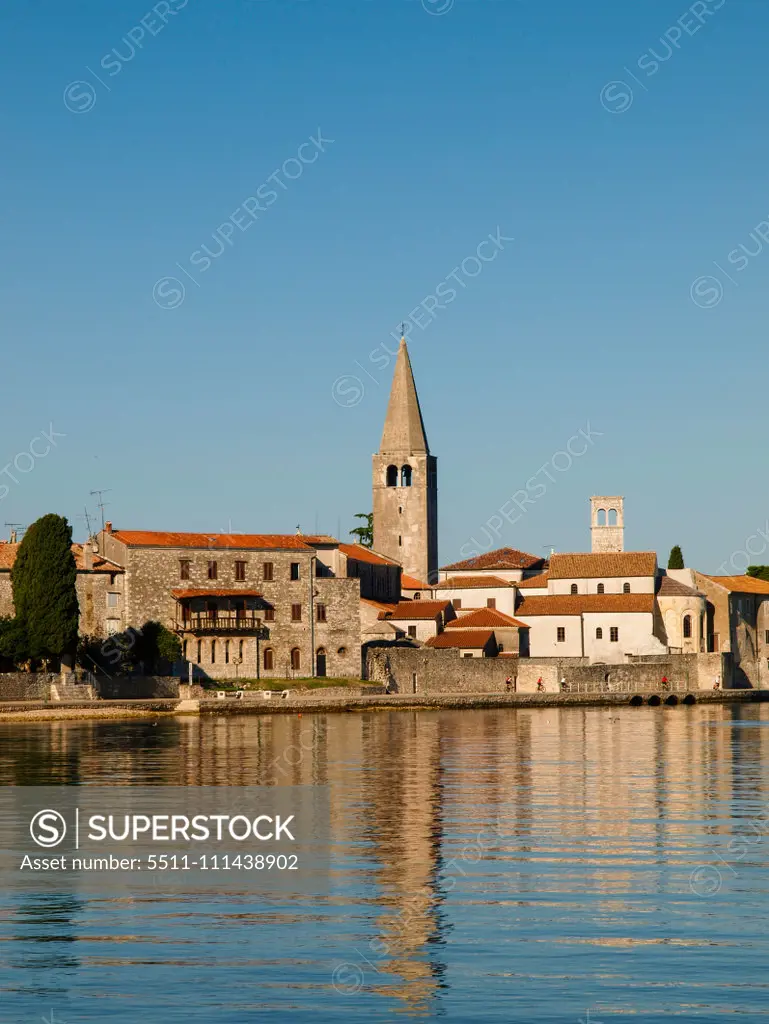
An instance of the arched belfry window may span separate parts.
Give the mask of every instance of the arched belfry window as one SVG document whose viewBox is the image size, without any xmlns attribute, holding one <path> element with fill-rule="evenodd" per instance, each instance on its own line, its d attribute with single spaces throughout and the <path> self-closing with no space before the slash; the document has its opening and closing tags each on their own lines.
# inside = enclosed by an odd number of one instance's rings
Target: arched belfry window
<svg viewBox="0 0 769 1024">
<path fill-rule="evenodd" d="M 628 594 L 631 592 L 631 587 L 629 582 L 625 582 L 623 585 L 623 593 Z"/>
<path fill-rule="evenodd" d="M 606 526 L 606 509 L 598 509 L 596 516 L 596 522 L 598 526 Z"/>
<path fill-rule="evenodd" d="M 412 482 L 412 468 L 408 465 L 404 465 L 401 470 L 401 486 L 406 487 L 410 487 Z"/>
<path fill-rule="evenodd" d="M 603 583 L 598 583 L 597 588 L 597 594 L 604 594 L 605 592 L 605 587 Z"/>
<path fill-rule="evenodd" d="M 386 479 L 386 485 L 389 487 L 396 487 L 398 483 L 398 468 L 394 465 L 387 466 Z"/>
<path fill-rule="evenodd" d="M 618 515 L 617 510 L 612 508 L 608 510 L 608 526 L 616 526 L 618 521 Z"/>
</svg>

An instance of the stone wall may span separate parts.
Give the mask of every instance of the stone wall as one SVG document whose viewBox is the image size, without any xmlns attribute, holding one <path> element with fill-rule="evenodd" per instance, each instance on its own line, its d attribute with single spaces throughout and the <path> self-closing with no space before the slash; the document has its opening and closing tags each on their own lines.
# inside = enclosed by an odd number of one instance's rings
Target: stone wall
<svg viewBox="0 0 769 1024">
<path fill-rule="evenodd" d="M 493 693 L 506 691 L 505 680 L 508 674 L 514 678 L 516 692 L 537 693 L 537 681 L 541 679 L 546 692 L 560 692 L 562 678 L 567 682 L 568 692 L 581 693 L 624 692 L 669 692 L 713 688 L 713 680 L 719 675 L 723 689 L 733 685 L 729 659 L 718 655 L 684 655 L 639 659 L 621 664 L 605 665 L 587 664 L 585 659 L 528 659 L 502 658 L 462 659 L 456 651 L 435 651 L 425 648 L 390 647 L 369 649 L 367 656 L 367 679 L 389 685 L 391 692 L 407 694 L 454 693 Z M 663 675 L 667 680 L 667 691 L 662 683 Z"/>
<path fill-rule="evenodd" d="M 111 700 L 136 700 L 158 698 L 179 698 L 179 680 L 174 677 L 167 677 L 138 676 L 134 677 L 99 677 L 93 683 L 100 699 Z"/>
<path fill-rule="evenodd" d="M 29 673 L 1 673 L 0 678 L 0 701 L 46 701 L 50 699 L 50 692 L 51 684 L 57 683 L 60 679 L 59 674 Z"/>
</svg>

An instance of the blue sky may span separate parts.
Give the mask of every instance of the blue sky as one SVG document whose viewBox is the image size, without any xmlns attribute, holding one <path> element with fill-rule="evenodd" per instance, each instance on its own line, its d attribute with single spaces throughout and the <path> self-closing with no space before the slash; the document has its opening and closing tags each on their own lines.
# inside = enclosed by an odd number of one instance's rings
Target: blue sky
<svg viewBox="0 0 769 1024">
<path fill-rule="evenodd" d="M 666 552 L 679 542 L 688 563 L 713 572 L 767 522 L 765 366 L 769 226 L 767 163 L 765 43 L 769 8 L 752 0 L 577 4 L 560 0 L 171 0 L 166 4 L 5 0 L 0 55 L 4 83 L 2 205 L 3 406 L 0 521 L 27 523 L 49 510 L 67 514 L 82 537 L 81 514 L 94 488 L 109 488 L 107 516 L 124 528 L 331 532 L 350 529 L 353 513 L 370 509 L 370 456 L 378 447 L 392 367 L 383 351 L 404 319 L 432 450 L 439 458 L 441 562 L 448 562 L 587 423 L 600 438 L 554 477 L 514 524 L 505 520 L 498 541 L 530 551 L 586 549 L 589 495 L 626 496 L 626 546 Z M 418 308 L 454 272 L 456 298 L 428 316 Z M 499 230 L 509 240 L 478 272 L 477 245 Z M 50 424 L 61 436 L 45 457 L 23 455 Z M 261 186 L 262 209 L 242 210 Z M 202 246 L 220 254 L 204 269 Z"/>
</svg>

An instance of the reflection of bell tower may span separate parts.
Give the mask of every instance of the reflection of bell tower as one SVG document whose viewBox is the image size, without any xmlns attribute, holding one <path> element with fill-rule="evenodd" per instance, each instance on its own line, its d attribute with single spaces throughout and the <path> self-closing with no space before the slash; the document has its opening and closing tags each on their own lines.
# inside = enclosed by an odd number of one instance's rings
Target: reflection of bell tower
<svg viewBox="0 0 769 1024">
<path fill-rule="evenodd" d="M 402 337 L 397 356 L 389 402 L 379 452 L 373 456 L 373 506 L 374 550 L 401 563 L 404 573 L 425 582 L 434 582 L 437 576 L 437 459 L 430 454 L 406 343 Z"/>
<path fill-rule="evenodd" d="M 595 496 L 590 498 L 591 506 L 591 549 L 593 553 L 620 552 L 624 551 L 624 498 L 619 496 Z"/>
</svg>

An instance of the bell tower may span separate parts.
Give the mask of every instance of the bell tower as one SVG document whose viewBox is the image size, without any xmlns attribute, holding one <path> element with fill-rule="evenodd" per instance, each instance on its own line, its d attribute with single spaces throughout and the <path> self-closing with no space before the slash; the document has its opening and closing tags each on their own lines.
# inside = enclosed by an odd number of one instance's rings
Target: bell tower
<svg viewBox="0 0 769 1024">
<path fill-rule="evenodd" d="M 438 555 L 437 548 L 437 459 L 430 453 L 405 338 L 401 338 L 397 356 L 391 390 L 379 452 L 373 456 L 373 509 L 374 549 L 400 563 L 404 573 L 426 583 L 437 582 Z"/>
<path fill-rule="evenodd" d="M 591 549 L 593 553 L 620 552 L 624 551 L 624 498 L 620 496 L 594 496 L 590 498 L 591 506 Z"/>
</svg>

